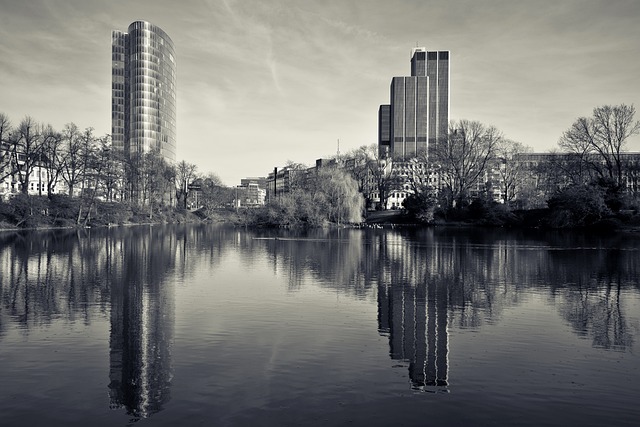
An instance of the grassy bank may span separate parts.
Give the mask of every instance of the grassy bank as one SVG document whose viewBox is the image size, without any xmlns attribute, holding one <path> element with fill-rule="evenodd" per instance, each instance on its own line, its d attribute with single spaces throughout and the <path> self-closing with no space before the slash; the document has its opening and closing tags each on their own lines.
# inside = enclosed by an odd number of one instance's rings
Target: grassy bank
<svg viewBox="0 0 640 427">
<path fill-rule="evenodd" d="M 170 207 L 156 207 L 152 209 L 147 206 L 140 207 L 123 202 L 109 202 L 95 201 L 91 203 L 79 198 L 73 198 L 63 195 L 56 195 L 49 199 L 45 196 L 34 196 L 18 195 L 0 203 L 0 229 L 24 229 L 57 228 L 91 227 L 153 223 L 179 223 L 204 221 L 206 217 L 181 209 Z"/>
</svg>

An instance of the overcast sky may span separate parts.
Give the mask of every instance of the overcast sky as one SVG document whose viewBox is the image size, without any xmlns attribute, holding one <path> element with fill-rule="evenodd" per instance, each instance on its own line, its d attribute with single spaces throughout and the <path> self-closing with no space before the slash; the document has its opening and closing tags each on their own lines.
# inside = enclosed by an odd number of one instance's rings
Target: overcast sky
<svg viewBox="0 0 640 427">
<path fill-rule="evenodd" d="M 508 137 L 543 152 L 556 147 L 559 136 L 580 116 L 590 115 L 594 107 L 607 104 L 634 104 L 640 111 L 640 0 L 439 1 L 293 0 L 137 0 L 0 0 L 0 109 L 16 124 L 26 115 L 59 128 L 72 121 L 82 128 L 94 127 L 99 136 L 110 132 L 111 109 L 111 30 L 125 30 L 133 20 L 147 20 L 163 28 L 174 41 L 177 54 L 178 159 L 197 164 L 200 173 L 215 172 L 229 185 L 236 185 L 243 176 L 262 176 L 289 160 L 307 164 L 336 153 L 339 138 L 341 152 L 377 142 L 377 111 L 380 104 L 388 103 L 391 78 L 410 74 L 410 50 L 416 46 L 451 51 L 450 119 L 470 119 L 497 126 Z M 640 141 L 636 136 L 627 149 L 640 152 Z"/>
</svg>

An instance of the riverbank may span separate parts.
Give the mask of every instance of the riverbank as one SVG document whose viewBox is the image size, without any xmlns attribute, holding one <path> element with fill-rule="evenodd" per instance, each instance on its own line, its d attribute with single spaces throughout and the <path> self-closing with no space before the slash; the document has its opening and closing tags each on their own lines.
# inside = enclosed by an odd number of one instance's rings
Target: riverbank
<svg viewBox="0 0 640 427">
<path fill-rule="evenodd" d="M 50 199 L 43 196 L 17 196 L 6 202 L 0 202 L 0 230 L 50 229 L 63 228 L 88 228 L 150 224 L 213 222 L 242 226 L 265 228 L 314 228 L 303 219 L 283 225 L 266 219 L 275 219 L 264 214 L 265 208 L 239 210 L 224 208 L 206 211 L 193 211 L 172 207 L 158 207 L 154 208 L 133 206 L 127 203 L 95 201 L 89 210 L 84 201 L 66 196 L 55 196 Z M 621 211 L 614 215 L 605 216 L 580 227 L 572 226 L 566 221 L 566 217 L 550 209 L 512 211 L 497 209 L 468 209 L 464 211 L 451 212 L 447 215 L 437 213 L 430 222 L 422 221 L 403 210 L 373 211 L 367 212 L 362 223 L 345 225 L 357 227 L 408 227 L 439 226 L 471 226 L 556 229 L 571 228 L 608 231 L 613 230 L 640 231 L 640 215 L 634 211 Z M 325 226 L 338 226 L 326 222 Z M 282 218 L 276 218 L 281 222 Z"/>
<path fill-rule="evenodd" d="M 170 207 L 158 207 L 151 209 L 147 207 L 138 207 L 127 203 L 95 201 L 89 203 L 85 200 L 56 195 L 50 199 L 44 196 L 31 196 L 19 195 L 5 202 L 0 202 L 0 229 L 5 230 L 81 228 L 144 224 L 175 223 L 200 222 L 205 219 L 201 216 L 187 210 Z"/>
<path fill-rule="evenodd" d="M 437 226 L 474 226 L 520 228 L 559 229 L 585 229 L 603 231 L 619 230 L 640 232 L 640 215 L 634 212 L 621 212 L 601 218 L 587 225 L 577 226 L 571 226 L 562 220 L 565 219 L 549 208 L 543 209 L 490 212 L 481 212 L 452 215 L 445 217 L 437 214 L 431 222 L 421 222 L 413 216 L 402 210 L 376 211 L 369 212 L 365 220 L 365 224 L 373 226 L 396 226 L 405 227 L 430 225 Z"/>
</svg>

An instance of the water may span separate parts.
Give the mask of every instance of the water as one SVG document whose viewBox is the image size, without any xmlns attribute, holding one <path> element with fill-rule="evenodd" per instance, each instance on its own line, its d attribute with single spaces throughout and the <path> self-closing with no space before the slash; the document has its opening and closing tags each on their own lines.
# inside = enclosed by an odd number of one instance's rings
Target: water
<svg viewBox="0 0 640 427">
<path fill-rule="evenodd" d="M 341 230 L 300 233 L 239 230 L 223 226 L 185 225 L 0 234 L 0 426 L 214 425 L 219 426 L 456 425 L 518 425 L 635 426 L 640 424 L 640 358 L 638 350 L 640 331 L 640 236 L 625 233 L 613 236 L 472 229 L 376 230 Z"/>
</svg>

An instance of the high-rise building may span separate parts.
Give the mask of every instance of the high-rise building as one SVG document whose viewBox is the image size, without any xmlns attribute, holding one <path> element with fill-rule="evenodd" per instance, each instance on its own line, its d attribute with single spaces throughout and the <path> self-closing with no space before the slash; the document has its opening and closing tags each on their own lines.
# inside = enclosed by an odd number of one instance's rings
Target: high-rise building
<svg viewBox="0 0 640 427">
<path fill-rule="evenodd" d="M 135 20 L 128 28 L 127 32 L 112 31 L 112 139 L 114 147 L 123 151 L 133 162 L 146 151 L 157 150 L 169 162 L 174 162 L 176 157 L 176 61 L 173 41 L 162 29 L 148 22 Z"/>
<path fill-rule="evenodd" d="M 428 101 L 429 79 L 425 76 L 413 76 L 409 77 L 393 77 L 391 87 L 390 128 L 390 153 L 393 158 L 406 160 L 426 153 L 428 133 Z"/>
<path fill-rule="evenodd" d="M 428 155 L 438 140 L 447 135 L 449 115 L 449 51 L 428 51 L 424 48 L 414 48 L 411 57 L 411 76 L 403 77 L 394 77 L 391 84 L 390 105 L 380 105 L 379 114 L 379 149 L 381 154 L 387 153 L 395 159 L 406 160 L 419 155 Z"/>
<path fill-rule="evenodd" d="M 380 157 L 386 157 L 389 155 L 390 145 L 390 110 L 391 106 L 388 104 L 379 106 L 378 121 L 378 143 L 379 153 Z"/>
</svg>

